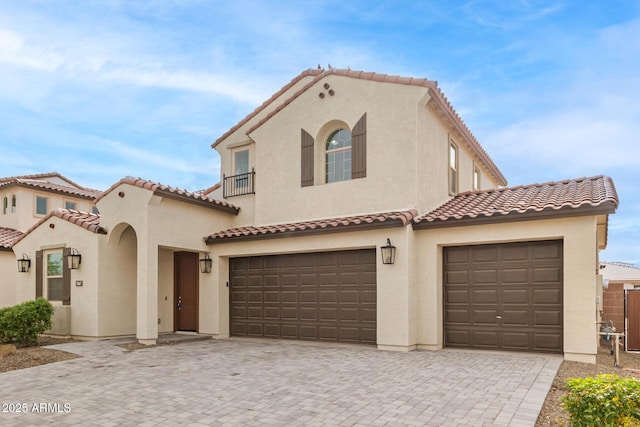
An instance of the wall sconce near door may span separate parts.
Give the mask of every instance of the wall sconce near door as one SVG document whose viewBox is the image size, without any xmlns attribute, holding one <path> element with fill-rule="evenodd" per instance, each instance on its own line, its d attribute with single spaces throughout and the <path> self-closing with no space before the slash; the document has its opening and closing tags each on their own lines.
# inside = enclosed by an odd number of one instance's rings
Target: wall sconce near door
<svg viewBox="0 0 640 427">
<path fill-rule="evenodd" d="M 395 261 L 396 247 L 392 245 L 389 238 L 387 238 L 387 243 L 386 245 L 381 247 L 381 252 L 382 260 L 383 264 L 394 264 Z"/>
<path fill-rule="evenodd" d="M 18 271 L 22 273 L 27 272 L 29 271 L 31 263 L 30 259 L 28 258 L 26 254 L 23 254 L 21 259 L 18 259 L 17 262 L 18 267 Z"/>
<path fill-rule="evenodd" d="M 206 255 L 205 253 L 205 257 L 199 260 L 200 264 L 200 268 L 202 273 L 210 273 L 212 269 L 212 260 L 207 253 Z"/>
<path fill-rule="evenodd" d="M 79 269 L 79 267 L 81 263 L 81 256 L 76 249 L 72 248 L 71 248 L 69 253 L 67 256 L 67 263 L 69 269 Z"/>
</svg>

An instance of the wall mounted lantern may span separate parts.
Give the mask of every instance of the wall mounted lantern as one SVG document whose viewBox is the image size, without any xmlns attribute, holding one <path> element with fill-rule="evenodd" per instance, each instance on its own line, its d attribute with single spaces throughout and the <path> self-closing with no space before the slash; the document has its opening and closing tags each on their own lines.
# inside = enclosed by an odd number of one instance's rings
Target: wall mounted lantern
<svg viewBox="0 0 640 427">
<path fill-rule="evenodd" d="M 79 267 L 81 263 L 81 256 L 76 249 L 72 248 L 71 248 L 69 253 L 67 256 L 67 264 L 69 269 L 79 269 Z"/>
<path fill-rule="evenodd" d="M 17 262 L 18 267 L 18 271 L 22 273 L 27 272 L 29 271 L 31 263 L 30 259 L 28 258 L 26 254 L 23 254 L 21 259 L 18 259 Z"/>
<path fill-rule="evenodd" d="M 207 253 L 206 255 L 205 253 L 205 257 L 199 260 L 200 264 L 200 268 L 202 273 L 210 273 L 212 269 L 212 260 Z"/>
<path fill-rule="evenodd" d="M 389 238 L 387 238 L 387 243 L 386 245 L 381 247 L 381 252 L 382 260 L 383 264 L 394 264 L 395 261 L 396 247 L 392 245 Z"/>
</svg>

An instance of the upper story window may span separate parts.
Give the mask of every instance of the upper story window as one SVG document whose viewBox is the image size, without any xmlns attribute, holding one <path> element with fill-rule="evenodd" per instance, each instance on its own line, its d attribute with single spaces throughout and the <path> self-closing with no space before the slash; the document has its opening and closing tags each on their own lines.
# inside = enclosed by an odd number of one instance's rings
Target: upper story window
<svg viewBox="0 0 640 427">
<path fill-rule="evenodd" d="M 251 169 L 250 171 L 250 151 L 247 147 L 239 150 L 233 151 L 233 158 L 232 170 L 234 171 L 235 175 L 223 177 L 223 196 L 224 198 L 248 194 L 254 194 L 254 184 L 255 172 Z"/>
<path fill-rule="evenodd" d="M 480 190 L 480 171 L 478 167 L 476 166 L 474 166 L 473 175 L 473 190 L 476 191 Z"/>
<path fill-rule="evenodd" d="M 457 194 L 458 190 L 458 148 L 454 143 L 450 143 L 449 148 L 449 194 L 453 195 Z"/>
<path fill-rule="evenodd" d="M 46 215 L 48 211 L 48 199 L 45 197 L 40 196 L 36 196 L 36 214 L 39 215 Z"/>
<path fill-rule="evenodd" d="M 348 180 L 352 178 L 351 173 L 351 149 L 352 143 L 350 130 L 345 129 L 340 129 L 335 131 L 329 136 L 325 145 L 326 171 L 326 183 Z"/>
<path fill-rule="evenodd" d="M 67 209 L 76 210 L 76 203 L 71 201 L 65 201 L 65 208 Z"/>
<path fill-rule="evenodd" d="M 12 195 L 11 206 L 11 213 L 15 213 L 17 209 L 17 200 L 16 195 Z"/>
<path fill-rule="evenodd" d="M 301 128 L 301 187 L 317 185 L 322 182 L 328 183 L 361 178 L 365 178 L 367 174 L 367 128 L 366 124 L 367 114 L 365 113 L 356 123 L 351 130 L 345 122 L 335 120 L 326 124 L 324 128 L 320 130 L 317 143 L 312 135 L 305 130 Z"/>
<path fill-rule="evenodd" d="M 7 214 L 8 206 L 8 198 L 6 196 L 3 198 L 2 207 L 2 212 L 3 214 Z"/>
</svg>

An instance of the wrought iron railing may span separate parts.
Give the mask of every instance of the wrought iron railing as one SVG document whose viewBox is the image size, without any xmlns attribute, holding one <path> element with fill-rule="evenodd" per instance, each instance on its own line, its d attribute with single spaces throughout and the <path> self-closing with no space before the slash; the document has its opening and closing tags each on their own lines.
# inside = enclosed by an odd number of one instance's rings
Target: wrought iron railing
<svg viewBox="0 0 640 427">
<path fill-rule="evenodd" d="M 251 172 L 230 176 L 223 176 L 223 197 L 225 198 L 249 194 L 255 194 L 255 189 L 254 185 L 255 181 L 255 172 L 253 169 Z"/>
</svg>

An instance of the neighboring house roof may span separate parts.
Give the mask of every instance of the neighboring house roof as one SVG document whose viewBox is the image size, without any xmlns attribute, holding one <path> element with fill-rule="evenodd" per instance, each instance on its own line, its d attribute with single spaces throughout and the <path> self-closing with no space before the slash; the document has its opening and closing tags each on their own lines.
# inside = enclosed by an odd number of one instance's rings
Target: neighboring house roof
<svg viewBox="0 0 640 427">
<path fill-rule="evenodd" d="M 10 251 L 15 241 L 21 237 L 23 233 L 17 230 L 5 227 L 0 227 L 0 251 Z"/>
<path fill-rule="evenodd" d="M 425 78 L 415 78 L 346 69 L 328 68 L 330 69 L 309 69 L 304 71 L 228 131 L 220 137 L 211 145 L 213 149 L 230 135 L 244 125 L 270 105 L 288 90 L 305 77 L 311 76 L 314 78 L 302 88 L 284 101 L 247 131 L 247 135 L 259 127 L 326 76 L 334 75 L 386 83 L 391 83 L 423 87 L 427 88 L 431 98 L 430 102 L 450 123 L 465 139 L 469 147 L 501 185 L 507 185 L 507 180 L 454 109 L 446 97 L 438 87 L 437 81 L 429 80 Z"/>
<path fill-rule="evenodd" d="M 612 179 L 604 176 L 593 177 L 481 191 L 461 193 L 431 212 L 414 220 L 414 228 L 442 227 L 491 222 L 499 222 L 528 219 L 541 219 L 549 217 L 608 214 L 615 212 L 618 205 L 618 198 Z"/>
<path fill-rule="evenodd" d="M 640 268 L 631 263 L 613 262 L 602 262 L 601 264 L 600 271 L 604 279 L 607 279 L 611 281 L 640 281 Z"/>
<path fill-rule="evenodd" d="M 47 173 L 34 174 L 8 177 L 0 178 L 0 182 L 8 180 L 19 179 L 29 179 L 42 180 L 45 178 L 58 178 L 67 182 L 73 186 L 78 188 L 92 190 L 88 188 L 80 185 L 66 177 L 57 172 L 49 172 Z"/>
<path fill-rule="evenodd" d="M 81 227 L 96 234 L 107 234 L 107 229 L 100 225 L 100 215 L 88 212 L 59 208 L 52 211 L 13 242 L 13 246 L 16 244 L 52 217 L 56 217 Z"/>
<path fill-rule="evenodd" d="M 13 186 L 20 186 L 50 192 L 67 194 L 82 198 L 93 200 L 101 194 L 100 190 L 89 189 L 78 185 L 56 173 L 56 174 L 27 175 L 19 177 L 0 178 L 0 188 L 3 188 Z M 42 179 L 44 177 L 52 177 L 54 176 L 59 177 L 75 186 L 68 186 L 50 182 Z"/>
<path fill-rule="evenodd" d="M 234 228 L 212 234 L 204 238 L 207 244 L 225 243 L 240 240 L 248 240 L 300 236 L 324 233 L 332 233 L 346 231 L 357 231 L 365 229 L 406 226 L 418 213 L 414 210 L 392 212 L 328 219 L 324 219 L 293 223 L 264 226 L 251 226 Z"/>
<path fill-rule="evenodd" d="M 153 182 L 139 178 L 125 177 L 113 185 L 99 196 L 96 200 L 96 203 L 119 186 L 123 184 L 131 185 L 140 188 L 146 189 L 161 197 L 172 199 L 213 209 L 219 210 L 237 215 L 240 208 L 226 202 L 217 200 L 207 196 L 203 193 L 199 192 L 192 192 Z"/>
<path fill-rule="evenodd" d="M 214 185 L 206 189 L 198 191 L 197 193 L 200 193 L 204 195 L 207 195 L 215 191 L 220 188 L 221 188 L 221 183 L 219 182 Z"/>
</svg>

